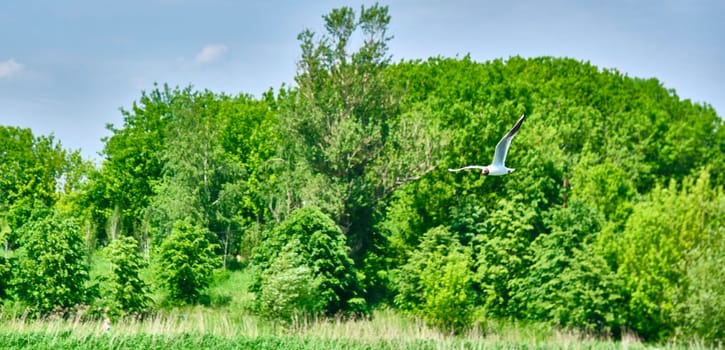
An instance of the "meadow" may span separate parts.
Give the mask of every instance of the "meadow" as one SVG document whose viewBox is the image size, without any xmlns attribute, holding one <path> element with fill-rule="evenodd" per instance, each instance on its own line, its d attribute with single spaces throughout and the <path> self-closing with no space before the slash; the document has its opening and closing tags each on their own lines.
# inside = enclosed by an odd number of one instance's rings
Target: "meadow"
<svg viewBox="0 0 725 350">
<path fill-rule="evenodd" d="M 191 309 L 160 313 L 145 320 L 127 320 L 112 324 L 108 330 L 102 320 L 90 321 L 54 319 L 36 320 L 16 318 L 3 321 L 0 325 L 0 347 L 4 349 L 239 349 L 247 348 L 262 349 L 498 349 L 507 348 L 538 349 L 644 349 L 649 347 L 630 337 L 618 342 L 605 339 L 597 339 L 559 331 L 539 325 L 502 324 L 490 325 L 486 330 L 476 329 L 464 335 L 455 336 L 441 333 L 428 327 L 422 322 L 405 318 L 392 311 L 386 310 L 375 312 L 370 319 L 358 320 L 320 320 L 308 321 L 285 327 L 268 322 L 249 315 L 231 315 L 225 312 L 204 307 L 196 307 Z M 672 344 L 665 348 L 677 348 Z"/>
<path fill-rule="evenodd" d="M 254 315 L 247 309 L 253 295 L 247 291 L 251 278 L 246 270 L 231 271 L 219 269 L 215 275 L 215 280 L 206 297 L 206 305 L 161 308 L 151 315 L 142 319 L 125 319 L 114 322 L 108 327 L 103 319 L 89 319 L 80 314 L 70 318 L 52 317 L 35 319 L 6 307 L 0 317 L 0 349 L 7 349 L 190 349 L 591 349 L 706 348 L 697 344 L 646 344 L 631 336 L 624 336 L 621 340 L 605 339 L 560 330 L 545 323 L 532 323 L 492 321 L 459 335 L 447 334 L 428 326 L 424 321 L 387 308 L 375 310 L 370 317 L 362 319 L 302 319 L 287 323 L 274 322 Z M 98 257 L 93 265 L 94 275 L 104 269 L 104 260 Z M 164 299 L 164 293 L 156 288 L 153 294 L 154 300 Z"/>
</svg>

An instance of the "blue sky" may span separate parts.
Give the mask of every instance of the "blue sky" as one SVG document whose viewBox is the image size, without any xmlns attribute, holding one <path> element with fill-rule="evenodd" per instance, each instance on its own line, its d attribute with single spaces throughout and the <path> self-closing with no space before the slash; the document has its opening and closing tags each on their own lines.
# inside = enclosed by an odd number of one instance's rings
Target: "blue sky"
<svg viewBox="0 0 725 350">
<path fill-rule="evenodd" d="M 0 124 L 31 128 L 35 134 L 54 134 L 66 148 L 81 149 L 86 157 L 97 160 L 103 145 L 100 139 L 109 134 L 104 125 L 123 123 L 119 108 L 129 108 L 143 90 L 151 90 L 155 82 L 206 89 L 230 94 L 247 93 L 259 96 L 263 91 L 293 82 L 299 50 L 296 35 L 305 28 L 322 32 L 322 15 L 335 7 L 369 5 L 372 1 L 349 1 L 115 0 L 3 0 L 0 4 Z M 722 117 L 725 104 L 725 0 L 643 0 L 583 1 L 563 0 L 466 1 L 397 0 L 379 2 L 389 6 L 392 19 L 389 31 L 394 37 L 389 47 L 394 61 L 439 56 L 452 57 L 470 54 L 473 60 L 481 61 L 518 55 L 526 57 L 543 56 L 572 57 L 606 68 L 614 68 L 632 77 L 657 78 L 668 88 L 675 89 L 680 98 L 711 104 Z"/>
</svg>

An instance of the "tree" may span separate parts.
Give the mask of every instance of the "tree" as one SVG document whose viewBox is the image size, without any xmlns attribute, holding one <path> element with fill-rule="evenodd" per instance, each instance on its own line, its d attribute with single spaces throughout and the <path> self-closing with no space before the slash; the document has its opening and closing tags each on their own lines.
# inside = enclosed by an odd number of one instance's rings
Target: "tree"
<svg viewBox="0 0 725 350">
<path fill-rule="evenodd" d="M 506 199 L 500 200 L 496 209 L 485 217 L 484 221 L 476 223 L 476 234 L 473 239 L 476 281 L 481 291 L 481 303 L 487 315 L 494 317 L 519 316 L 522 305 L 518 304 L 511 298 L 517 284 L 521 283 L 527 268 L 530 264 L 530 257 L 527 253 L 533 234 L 533 227 L 532 222 L 537 218 L 534 210 L 514 200 Z"/>
<path fill-rule="evenodd" d="M 345 243 L 345 237 L 332 220 L 318 209 L 313 207 L 304 207 L 294 211 L 289 217 L 265 236 L 260 246 L 255 249 L 253 261 L 256 268 L 253 290 L 260 295 L 261 307 L 264 313 L 273 313 L 268 303 L 270 294 L 292 303 L 282 307 L 286 310 L 296 309 L 300 311 L 319 312 L 328 315 L 339 313 L 358 313 L 366 311 L 366 306 L 362 296 L 362 292 L 353 263 L 348 254 L 349 249 Z M 278 290 L 282 281 L 295 282 L 289 289 Z M 315 296 L 315 305 L 310 305 L 306 296 L 308 292 Z"/>
<path fill-rule="evenodd" d="M 690 205 L 698 208 L 702 216 L 690 218 L 699 221 L 700 225 L 692 228 L 700 231 L 695 241 L 691 242 L 692 246 L 686 253 L 684 261 L 685 269 L 682 283 L 680 284 L 684 297 L 675 307 L 673 311 L 674 318 L 677 325 L 676 331 L 677 335 L 705 342 L 714 346 L 720 344 L 725 337 L 725 285 L 725 195 L 722 187 L 708 188 L 710 184 L 709 174 L 703 171 L 695 184 L 694 188 L 690 188 Z"/>
<path fill-rule="evenodd" d="M 725 239 L 722 221 L 725 217 L 725 213 L 722 213 L 723 203 L 721 199 L 719 204 L 720 208 L 719 219 L 721 221 L 720 228 L 715 230 L 720 232 L 712 232 L 711 246 L 703 245 L 690 252 L 692 261 L 687 270 L 685 289 L 686 299 L 676 306 L 675 317 L 677 324 L 677 333 L 691 339 L 703 341 L 714 346 L 720 345 L 725 336 L 725 291 L 725 270 Z"/>
<path fill-rule="evenodd" d="M 104 251 L 110 261 L 111 267 L 110 274 L 105 277 L 105 288 L 102 292 L 109 315 L 114 318 L 142 312 L 147 308 L 150 301 L 147 284 L 141 279 L 140 273 L 146 264 L 138 252 L 138 243 L 133 237 L 128 236 L 115 239 Z"/>
<path fill-rule="evenodd" d="M 675 315 L 680 303 L 687 303 L 688 270 L 692 263 L 687 257 L 697 249 L 701 249 L 709 243 L 714 243 L 710 235 L 718 231 L 717 225 L 723 220 L 715 215 L 718 211 L 717 207 L 709 204 L 713 199 L 715 192 L 711 190 L 709 173 L 703 170 L 696 179 L 692 177 L 685 177 L 680 189 L 674 180 L 666 187 L 657 187 L 648 195 L 646 200 L 636 204 L 621 236 L 617 258 L 618 268 L 617 273 L 624 283 L 626 293 L 629 299 L 627 307 L 628 325 L 647 339 L 661 339 L 674 333 L 677 324 Z M 696 268 L 690 272 L 697 274 Z M 717 273 L 713 278 L 719 278 Z"/>
<path fill-rule="evenodd" d="M 312 180 L 301 185 L 311 189 L 306 191 L 287 191 L 287 194 L 305 193 L 312 194 L 311 198 L 293 198 L 292 209 L 303 206 L 303 200 L 324 209 L 343 230 L 352 249 L 352 255 L 358 263 L 374 243 L 373 227 L 377 208 L 380 200 L 402 184 L 417 178 L 433 169 L 436 159 L 433 155 L 438 148 L 429 119 L 419 114 L 400 115 L 398 105 L 399 97 L 390 88 L 383 73 L 390 59 L 387 53 L 389 15 L 387 7 L 376 5 L 368 8 L 362 7 L 358 13 L 347 7 L 333 10 L 323 17 L 327 34 L 317 40 L 313 31 L 305 30 L 299 36 L 302 52 L 296 79 L 298 88 L 290 97 L 281 114 L 281 125 L 285 126 L 286 150 L 283 154 L 289 164 L 287 176 Z M 359 31 L 362 37 L 361 48 L 350 53 L 349 48 L 355 41 L 353 34 Z M 427 152 L 398 152 L 413 149 Z"/>
<path fill-rule="evenodd" d="M 162 242 L 158 249 L 156 260 L 156 270 L 159 281 L 169 292 L 169 298 L 172 303 L 197 303 L 202 293 L 210 284 L 213 270 L 221 264 L 214 252 L 215 246 L 209 242 L 210 232 L 202 226 L 193 223 L 190 218 L 175 221 L 171 233 Z"/>
<path fill-rule="evenodd" d="M 218 112 L 220 103 L 210 91 L 193 93 L 189 88 L 175 94 L 170 106 L 171 119 L 164 130 L 165 140 L 164 147 L 158 155 L 163 165 L 161 179 L 154 187 L 154 195 L 146 211 L 150 218 L 154 238 L 158 241 L 168 235 L 176 221 L 188 217 L 198 224 L 211 230 L 215 228 L 216 214 L 212 204 L 217 200 L 222 183 L 229 174 L 231 165 L 224 161 L 219 135 L 222 126 Z"/>
<path fill-rule="evenodd" d="M 604 270 L 608 266 L 597 260 L 584 262 L 576 261 L 577 258 L 595 260 L 595 258 L 581 253 L 589 243 L 594 241 L 601 229 L 603 218 L 599 212 L 589 207 L 585 202 L 576 199 L 569 202 L 568 207 L 554 207 L 547 213 L 545 221 L 548 232 L 540 234 L 531 244 L 527 252 L 531 263 L 520 283 L 516 285 L 512 298 L 522 308 L 521 317 L 537 320 L 557 320 L 562 326 L 584 326 L 584 324 L 573 324 L 573 320 L 564 319 L 558 314 L 585 305 L 566 304 L 563 295 L 571 290 L 578 293 L 590 287 L 588 282 L 597 283 L 591 274 L 601 278 L 608 273 Z M 582 278 L 579 273 L 586 274 L 590 279 Z M 565 273 L 569 283 L 564 280 Z M 597 269 L 595 274 L 591 269 Z"/>
<path fill-rule="evenodd" d="M 410 259 L 396 273 L 397 279 L 398 293 L 395 298 L 395 304 L 403 309 L 422 316 L 429 324 L 447 332 L 459 333 L 471 326 L 474 315 L 474 305 L 476 294 L 473 288 L 474 281 L 472 272 L 473 262 L 470 249 L 465 249 L 454 235 L 448 229 L 438 227 L 430 230 L 424 235 L 418 249 L 412 253 Z"/>
<path fill-rule="evenodd" d="M 320 298 L 320 294 L 325 292 L 321 289 L 322 280 L 321 275 L 316 275 L 309 263 L 300 253 L 297 247 L 302 244 L 297 240 L 292 240 L 284 246 L 268 268 L 262 271 L 258 277 L 257 306 L 261 315 L 274 319 L 279 319 L 283 321 L 289 321 L 297 317 L 303 317 L 322 315 L 326 310 L 330 301 L 326 298 Z"/>
<path fill-rule="evenodd" d="M 143 92 L 138 102 L 134 102 L 131 110 L 121 110 L 124 120 L 122 127 L 116 127 L 110 124 L 106 126 L 113 134 L 104 140 L 105 144 L 103 152 L 104 158 L 101 168 L 98 172 L 91 174 L 91 180 L 83 198 L 88 204 L 97 233 L 97 238 L 102 241 L 110 240 L 122 236 L 134 236 L 146 247 L 148 238 L 148 226 L 146 222 L 146 209 L 153 195 L 153 185 L 161 178 L 163 165 L 159 154 L 165 140 L 164 129 L 171 119 L 170 110 L 170 103 L 179 92 L 164 85 L 162 89 L 156 88 L 149 93 Z"/>
<path fill-rule="evenodd" d="M 42 314 L 58 309 L 68 309 L 86 301 L 87 297 L 86 285 L 89 268 L 85 254 L 85 249 L 78 227 L 73 219 L 61 216 L 57 211 L 40 208 L 34 211 L 34 215 L 28 223 L 23 226 L 23 240 L 18 255 L 19 270 L 16 291 L 21 300 L 25 301 L 33 310 Z"/>
<path fill-rule="evenodd" d="M 256 100 L 249 96 L 242 95 L 229 99 L 223 99 L 220 111 L 223 127 L 220 134 L 221 144 L 225 153 L 225 162 L 233 165 L 226 167 L 226 175 L 217 199 L 213 202 L 218 231 L 224 233 L 219 236 L 226 254 L 235 253 L 248 260 L 252 249 L 257 243 L 262 226 L 273 219 L 267 204 L 267 196 L 276 185 L 272 164 L 277 163 L 277 153 L 280 142 L 280 135 L 277 118 L 278 106 L 272 91 L 267 91 L 261 100 Z"/>
<path fill-rule="evenodd" d="M 56 190 L 66 173 L 69 155 L 52 136 L 34 136 L 30 129 L 0 126 L 0 142 L 3 146 L 0 152 L 0 237 L 4 242 L 5 250 L 14 249 L 22 238 L 18 236 L 23 225 L 29 220 L 35 206 L 52 207 L 58 199 L 59 194 Z"/>
</svg>

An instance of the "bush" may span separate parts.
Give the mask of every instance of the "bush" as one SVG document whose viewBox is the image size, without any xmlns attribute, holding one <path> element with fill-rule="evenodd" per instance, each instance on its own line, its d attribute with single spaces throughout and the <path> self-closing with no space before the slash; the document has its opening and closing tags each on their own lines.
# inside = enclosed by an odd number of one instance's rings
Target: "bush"
<svg viewBox="0 0 725 350">
<path fill-rule="evenodd" d="M 261 288 L 258 293 L 258 304 L 260 313 L 266 317 L 286 320 L 290 320 L 297 316 L 316 315 L 324 312 L 327 301 L 317 296 L 321 285 L 321 279 L 315 277 L 313 270 L 307 265 L 300 254 L 295 251 L 295 247 L 300 245 L 299 240 L 293 240 L 287 244 L 272 263 L 269 268 L 263 271 L 260 277 Z"/>
<path fill-rule="evenodd" d="M 709 205 L 711 210 L 710 215 L 711 227 L 704 229 L 701 245 L 688 252 L 688 262 L 684 286 L 685 297 L 676 310 L 675 316 L 678 322 L 678 333 L 698 341 L 703 341 L 716 347 L 722 347 L 725 336 L 725 196 L 720 192 L 717 200 L 713 200 Z"/>
<path fill-rule="evenodd" d="M 329 315 L 340 313 L 357 313 L 365 311 L 365 303 L 359 298 L 361 292 L 353 263 L 348 253 L 345 237 L 332 220 L 317 208 L 305 207 L 295 211 L 273 231 L 269 232 L 254 252 L 253 259 L 257 270 L 252 290 L 257 293 L 257 305 L 262 313 L 280 316 L 290 316 L 293 308 L 301 312 L 319 312 Z M 285 307 L 278 311 L 269 308 L 266 299 L 274 295 L 288 303 Z M 305 296 L 308 292 L 314 294 L 315 303 L 309 304 Z M 284 281 L 290 283 L 294 287 L 284 288 Z"/>
<path fill-rule="evenodd" d="M 18 252 L 19 274 L 17 284 L 17 295 L 35 311 L 42 313 L 47 313 L 58 308 L 67 309 L 86 301 L 87 294 L 85 285 L 89 277 L 89 267 L 86 260 L 85 246 L 80 234 L 79 228 L 72 219 L 64 218 L 56 212 L 45 211 L 36 213 L 31 221 L 24 225 L 22 229 L 22 245 Z"/>
<path fill-rule="evenodd" d="M 473 321 L 475 294 L 473 289 L 472 270 L 473 262 L 470 250 L 464 248 L 456 238 L 446 228 L 438 227 L 430 230 L 424 235 L 418 249 L 411 256 L 409 260 L 398 272 L 399 292 L 395 299 L 396 305 L 415 314 L 423 316 L 429 324 L 442 330 L 458 333 L 469 327 Z"/>
<path fill-rule="evenodd" d="M 11 294 L 10 291 L 11 284 L 10 283 L 13 279 L 13 261 L 0 255 L 0 300 L 7 298 Z"/>
<path fill-rule="evenodd" d="M 206 236 L 210 234 L 207 229 L 192 224 L 189 218 L 183 220 L 179 220 L 174 223 L 171 234 L 164 239 L 158 250 L 156 261 L 157 274 L 160 281 L 168 290 L 171 302 L 190 303 L 195 303 L 199 301 L 202 291 L 209 286 L 213 271 L 216 267 L 220 266 L 220 262 L 214 251 L 215 245 L 210 243 Z"/>
<path fill-rule="evenodd" d="M 105 305 L 108 309 L 108 315 L 113 318 L 119 317 L 128 314 L 140 313 L 146 309 L 149 303 L 150 299 L 148 295 L 148 285 L 140 278 L 139 271 L 147 265 L 138 252 L 137 241 L 132 237 L 120 237 L 112 242 L 104 251 L 111 263 L 111 270 L 109 275 L 105 277 L 106 283 L 103 292 L 104 301 Z"/>
</svg>

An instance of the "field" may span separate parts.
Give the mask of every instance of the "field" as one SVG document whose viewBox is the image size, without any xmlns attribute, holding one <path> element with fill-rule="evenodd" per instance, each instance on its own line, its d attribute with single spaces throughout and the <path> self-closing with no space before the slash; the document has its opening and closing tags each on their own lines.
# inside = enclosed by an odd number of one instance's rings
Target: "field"
<svg viewBox="0 0 725 350">
<path fill-rule="evenodd" d="M 332 320 L 303 323 L 290 327 L 283 327 L 262 321 L 252 316 L 233 316 L 198 306 L 187 313 L 172 312 L 143 321 L 128 321 L 115 324 L 106 330 L 102 321 L 86 322 L 75 320 L 46 320 L 40 321 L 16 319 L 4 321 L 0 326 L 0 348 L 7 349 L 195 349 L 199 348 L 224 349 L 428 349 L 551 348 L 600 348 L 604 349 L 619 348 L 639 349 L 646 347 L 633 339 L 620 342 L 584 338 L 571 334 L 557 332 L 532 325 L 503 325 L 489 329 L 486 333 L 472 332 L 464 336 L 453 336 L 442 334 L 427 327 L 423 323 L 401 317 L 392 311 L 379 311 L 369 320 L 348 321 Z"/>
<path fill-rule="evenodd" d="M 429 327 L 422 321 L 408 318 L 393 310 L 385 309 L 375 311 L 371 318 L 359 320 L 322 320 L 298 321 L 291 325 L 283 325 L 258 318 L 245 309 L 252 297 L 246 290 L 250 276 L 243 271 L 221 271 L 217 273 L 206 304 L 193 307 L 163 309 L 153 316 L 142 320 L 125 320 L 112 324 L 108 330 L 102 320 L 84 321 L 80 317 L 73 319 L 50 318 L 41 320 L 29 319 L 20 314 L 9 314 L 7 308 L 0 319 L 0 349 L 165 349 L 371 349 L 496 349 L 511 348 L 534 349 L 644 349 L 649 347 L 630 337 L 617 342 L 606 339 L 598 339 L 559 331 L 545 324 L 489 323 L 482 329 L 476 329 L 464 335 L 454 336 L 442 333 Z M 94 273 L 103 268 L 103 260 L 95 260 Z M 163 299 L 163 293 L 156 291 L 154 299 Z M 675 346 L 660 346 L 668 349 Z"/>
</svg>

